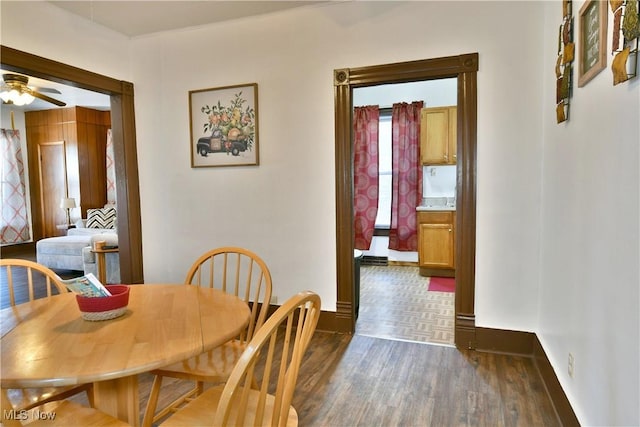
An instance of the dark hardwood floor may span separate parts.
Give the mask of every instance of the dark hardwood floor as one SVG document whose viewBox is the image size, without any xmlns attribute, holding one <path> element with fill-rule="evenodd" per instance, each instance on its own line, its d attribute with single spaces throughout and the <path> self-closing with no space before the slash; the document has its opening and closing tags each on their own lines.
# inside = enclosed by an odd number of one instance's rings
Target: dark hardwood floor
<svg viewBox="0 0 640 427">
<path fill-rule="evenodd" d="M 300 426 L 556 426 L 560 424 L 532 360 L 530 358 L 458 350 L 452 347 L 388 340 L 355 335 L 353 336 L 316 332 L 301 369 L 294 404 L 299 414 Z"/>
<path fill-rule="evenodd" d="M 561 426 L 532 359 L 527 357 L 459 350 L 453 347 L 383 339 L 366 336 L 316 331 L 303 361 L 293 402 L 299 416 L 299 425 L 325 427 L 388 426 Z M 168 379 L 163 385 L 160 405 L 171 400 L 190 385 L 186 382 Z M 140 411 L 144 412 L 152 378 L 149 374 L 139 374 L 141 406 Z M 86 404 L 86 397 L 80 395 L 71 399 Z"/>
<path fill-rule="evenodd" d="M 492 426 L 537 426 L 552 427 L 561 425 L 532 360 L 526 357 L 458 350 L 452 347 L 382 339 L 363 336 L 316 331 L 302 364 L 293 404 L 299 414 L 299 426 L 336 427 L 383 427 L 402 426 L 407 427 Z M 170 380 L 163 384 L 160 406 L 169 402 L 191 385 L 183 381 Z M 139 376 L 141 402 L 140 411 L 144 411 L 152 379 L 147 373 Z M 86 397 L 80 395 L 72 399 L 86 404 Z"/>
</svg>

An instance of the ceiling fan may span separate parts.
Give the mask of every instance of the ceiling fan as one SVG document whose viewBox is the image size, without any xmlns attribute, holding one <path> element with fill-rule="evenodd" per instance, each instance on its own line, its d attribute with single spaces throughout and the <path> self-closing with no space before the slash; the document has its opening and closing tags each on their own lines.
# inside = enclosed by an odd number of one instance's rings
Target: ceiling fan
<svg viewBox="0 0 640 427">
<path fill-rule="evenodd" d="M 22 105 L 31 103 L 35 97 L 45 101 L 60 106 L 66 106 L 66 103 L 50 97 L 41 92 L 45 92 L 61 94 L 58 90 L 51 88 L 32 88 L 27 86 L 29 78 L 26 76 L 14 74 L 2 74 L 3 82 L 0 88 L 0 96 L 5 104 L 9 104 Z"/>
</svg>

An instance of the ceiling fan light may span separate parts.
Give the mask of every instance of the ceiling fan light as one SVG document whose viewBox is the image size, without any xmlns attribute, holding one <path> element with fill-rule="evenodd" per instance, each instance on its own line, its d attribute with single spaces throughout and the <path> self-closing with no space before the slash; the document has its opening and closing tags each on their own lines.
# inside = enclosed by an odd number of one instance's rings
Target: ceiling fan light
<svg viewBox="0 0 640 427">
<path fill-rule="evenodd" d="M 21 96 L 21 97 L 24 102 L 24 104 L 29 104 L 33 102 L 35 98 L 35 97 L 28 93 L 23 93 Z"/>
<path fill-rule="evenodd" d="M 8 91 L 3 91 L 0 93 L 0 97 L 3 101 L 7 103 L 11 103 L 17 106 L 21 106 L 24 105 L 29 104 L 34 101 L 35 98 L 30 94 L 26 93 L 22 93 L 15 89 Z"/>
<path fill-rule="evenodd" d="M 17 96 L 12 94 L 11 98 L 10 98 L 12 103 L 17 106 L 21 106 L 25 104 L 25 101 L 19 93 Z"/>
</svg>

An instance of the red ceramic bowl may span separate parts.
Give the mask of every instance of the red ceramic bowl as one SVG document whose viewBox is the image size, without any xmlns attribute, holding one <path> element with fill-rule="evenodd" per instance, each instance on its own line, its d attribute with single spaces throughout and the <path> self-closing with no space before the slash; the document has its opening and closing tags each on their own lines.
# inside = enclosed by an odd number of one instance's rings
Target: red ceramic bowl
<svg viewBox="0 0 640 427">
<path fill-rule="evenodd" d="M 101 297 L 86 297 L 79 295 L 75 295 L 81 312 L 86 313 L 111 311 L 128 306 L 129 294 L 129 286 L 125 285 L 106 285 L 106 287 L 113 296 Z"/>
</svg>

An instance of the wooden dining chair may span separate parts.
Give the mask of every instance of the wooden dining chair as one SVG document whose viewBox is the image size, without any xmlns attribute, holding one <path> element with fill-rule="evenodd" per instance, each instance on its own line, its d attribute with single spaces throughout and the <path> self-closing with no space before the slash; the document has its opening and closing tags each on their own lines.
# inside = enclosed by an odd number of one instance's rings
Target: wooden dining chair
<svg viewBox="0 0 640 427">
<path fill-rule="evenodd" d="M 225 426 L 249 425 L 256 426 L 297 426 L 298 416 L 295 408 L 291 405 L 302 359 L 316 328 L 320 312 L 321 298 L 313 292 L 305 291 L 294 296 L 287 301 L 270 317 L 254 336 L 234 368 L 226 384 L 209 388 L 170 417 L 161 426 L 166 427 L 176 427 L 202 425 Z"/>
<path fill-rule="evenodd" d="M 56 273 L 47 267 L 33 261 L 18 259 L 0 259 L 0 266 L 2 273 L 1 285 L 4 301 L 7 296 L 11 306 L 41 298 L 47 298 L 53 295 L 68 292 L 68 290 Z M 65 399 L 85 391 L 89 402 L 93 408 L 93 384 L 85 384 L 76 386 L 16 389 L 7 389 L 6 393 L 10 402 L 15 410 L 28 410 L 48 402 Z"/>
<path fill-rule="evenodd" d="M 66 400 L 50 402 L 29 410 L 19 410 L 13 409 L 8 397 L 7 390 L 2 389 L 1 395 L 0 420 L 0 425 L 5 427 L 44 426 L 51 427 L 86 426 L 119 427 L 129 426 L 130 425 L 96 409 L 88 407 Z"/>
<path fill-rule="evenodd" d="M 143 427 L 149 427 L 155 422 L 169 414 L 194 397 L 201 394 L 205 383 L 217 384 L 226 381 L 248 343 L 266 319 L 272 292 L 272 281 L 271 274 L 265 262 L 255 253 L 246 249 L 237 247 L 221 247 L 205 252 L 193 263 L 186 276 L 185 284 L 219 289 L 240 298 L 250 306 L 250 319 L 248 325 L 241 335 L 219 347 L 181 362 L 151 371 L 155 375 L 143 420 Z M 156 413 L 163 377 L 194 381 L 194 387 L 164 407 Z"/>
</svg>

